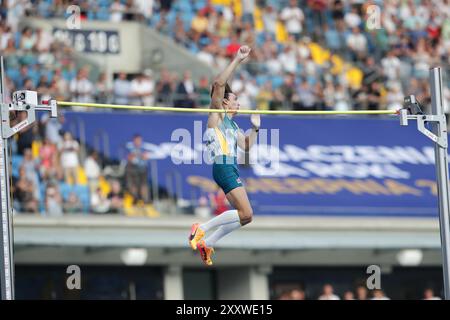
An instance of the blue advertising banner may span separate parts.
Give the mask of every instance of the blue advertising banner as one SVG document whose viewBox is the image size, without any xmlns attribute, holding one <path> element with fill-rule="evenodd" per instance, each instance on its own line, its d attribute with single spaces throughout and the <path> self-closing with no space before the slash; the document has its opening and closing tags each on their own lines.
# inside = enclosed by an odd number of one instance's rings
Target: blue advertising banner
<svg viewBox="0 0 450 320">
<path fill-rule="evenodd" d="M 407 127 L 400 127 L 397 117 L 355 118 L 346 117 L 320 118 L 262 116 L 262 125 L 258 145 L 253 148 L 247 160 L 252 165 L 240 165 L 240 172 L 256 214 L 285 215 L 419 216 L 437 216 L 437 203 L 433 143 L 418 132 L 414 121 Z M 125 160 L 127 149 L 134 134 L 142 135 L 145 149 L 149 151 L 150 158 L 157 161 L 159 185 L 168 187 L 167 183 L 174 184 L 173 176 L 181 181 L 177 196 L 188 200 L 198 199 L 199 195 L 214 192 L 217 188 L 212 177 L 212 170 L 205 148 L 204 132 L 206 128 L 206 115 L 110 112 L 106 113 L 84 112 L 66 112 L 66 127 L 70 128 L 82 123 L 88 143 L 93 145 L 108 135 L 109 153 L 113 158 Z M 235 120 L 244 131 L 250 128 L 249 116 L 240 116 Z M 244 162 L 245 157 L 243 152 L 238 158 Z"/>
</svg>

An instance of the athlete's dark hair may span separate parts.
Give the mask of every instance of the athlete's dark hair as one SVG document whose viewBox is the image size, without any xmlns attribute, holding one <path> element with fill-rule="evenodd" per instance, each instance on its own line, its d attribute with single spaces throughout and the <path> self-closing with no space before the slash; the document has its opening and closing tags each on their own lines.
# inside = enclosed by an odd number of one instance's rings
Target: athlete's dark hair
<svg viewBox="0 0 450 320">
<path fill-rule="evenodd" d="M 228 99 L 229 94 L 234 94 L 231 89 L 231 88 L 227 82 L 225 85 L 224 99 Z M 212 97 L 214 92 L 214 86 L 212 86 L 210 95 L 212 99 Z"/>
</svg>

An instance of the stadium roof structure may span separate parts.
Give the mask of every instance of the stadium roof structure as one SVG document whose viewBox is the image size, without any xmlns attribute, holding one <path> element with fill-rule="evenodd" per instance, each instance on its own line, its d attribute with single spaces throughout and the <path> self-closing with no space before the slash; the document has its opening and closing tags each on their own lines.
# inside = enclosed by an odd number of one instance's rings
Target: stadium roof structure
<svg viewBox="0 0 450 320">
<path fill-rule="evenodd" d="M 395 253 L 403 249 L 421 249 L 430 254 L 429 264 L 438 264 L 440 243 L 438 219 L 417 218 L 413 219 L 402 218 L 292 217 L 262 217 L 256 217 L 253 223 L 238 232 L 232 237 L 224 238 L 217 250 L 221 252 L 217 261 L 222 265 L 278 264 L 282 265 L 327 264 L 331 261 L 335 264 L 357 264 L 374 263 L 385 259 L 387 264 L 392 264 L 395 259 Z M 119 253 L 128 248 L 146 248 L 150 254 L 146 264 L 153 265 L 175 264 L 188 265 L 198 265 L 198 260 L 188 246 L 187 239 L 191 224 L 198 219 L 191 216 L 152 218 L 145 218 L 114 216 L 67 216 L 59 218 L 19 215 L 14 218 L 16 258 L 18 263 L 64 263 L 76 260 L 80 263 L 113 264 L 120 263 Z"/>
</svg>

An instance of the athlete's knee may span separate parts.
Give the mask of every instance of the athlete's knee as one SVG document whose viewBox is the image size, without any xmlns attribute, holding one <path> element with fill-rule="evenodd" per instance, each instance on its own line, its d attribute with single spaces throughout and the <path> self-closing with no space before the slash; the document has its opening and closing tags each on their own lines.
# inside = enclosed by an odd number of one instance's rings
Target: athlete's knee
<svg viewBox="0 0 450 320">
<path fill-rule="evenodd" d="M 250 207 L 249 209 L 241 211 L 239 217 L 240 215 L 240 222 L 242 226 L 243 226 L 252 222 L 253 218 L 253 211 Z"/>
</svg>

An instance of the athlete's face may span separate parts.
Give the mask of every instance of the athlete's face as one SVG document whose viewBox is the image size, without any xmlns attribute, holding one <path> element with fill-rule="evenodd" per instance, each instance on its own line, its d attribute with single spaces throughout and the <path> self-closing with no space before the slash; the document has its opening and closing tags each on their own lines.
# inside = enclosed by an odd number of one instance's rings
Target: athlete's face
<svg viewBox="0 0 450 320">
<path fill-rule="evenodd" d="M 235 115 L 238 110 L 239 110 L 240 106 L 239 102 L 236 95 L 231 93 L 229 94 L 228 95 L 228 99 L 224 99 L 224 101 L 223 103 L 225 108 L 229 114 L 234 115 Z"/>
</svg>

